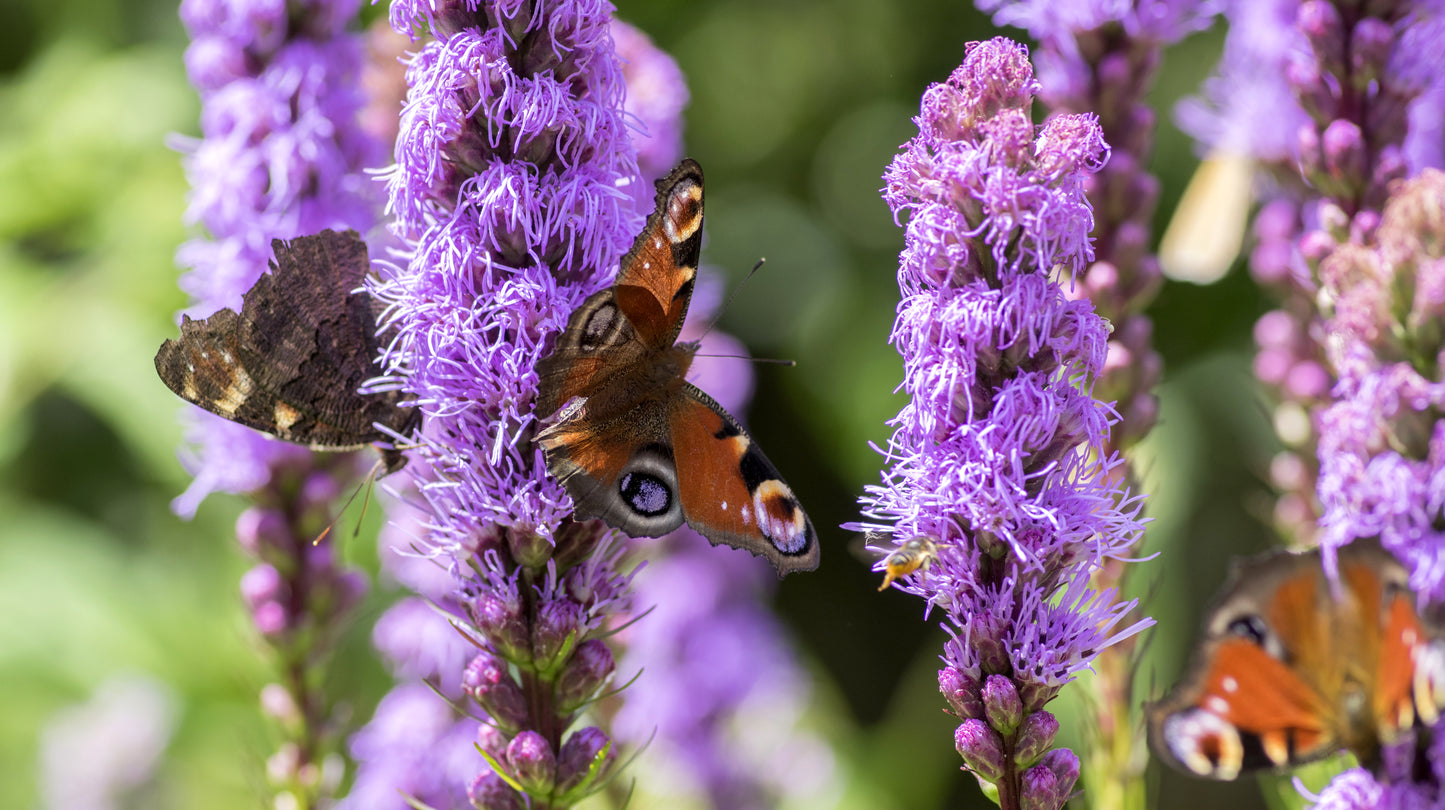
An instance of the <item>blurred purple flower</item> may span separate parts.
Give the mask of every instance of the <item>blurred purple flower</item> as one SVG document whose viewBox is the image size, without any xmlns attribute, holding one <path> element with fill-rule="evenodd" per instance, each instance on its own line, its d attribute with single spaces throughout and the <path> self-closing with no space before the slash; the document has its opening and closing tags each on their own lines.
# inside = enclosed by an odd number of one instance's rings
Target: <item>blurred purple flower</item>
<svg viewBox="0 0 1445 810">
<path fill-rule="evenodd" d="M 1445 419 L 1445 380 L 1441 376 L 1445 294 L 1445 173 L 1432 169 L 1396 187 L 1379 223 L 1374 248 L 1343 244 L 1320 264 L 1321 283 L 1333 300 L 1327 353 L 1340 378 L 1333 391 L 1335 401 L 1319 413 L 1321 543 L 1330 550 L 1358 538 L 1378 536 L 1384 546 L 1401 558 L 1411 572 L 1411 588 L 1431 603 L 1445 602 L 1445 533 L 1438 528 L 1445 509 Z"/>
<path fill-rule="evenodd" d="M 179 14 L 193 40 L 186 54 L 187 71 L 202 99 L 201 140 L 180 143 L 192 190 L 186 217 L 209 233 L 180 247 L 176 261 L 188 269 L 179 284 L 194 297 L 187 314 L 204 318 L 222 308 L 241 309 L 242 296 L 267 269 L 273 239 L 294 237 L 328 228 L 368 231 L 376 221 L 378 197 L 362 170 L 381 161 L 382 145 L 356 126 L 364 99 L 356 87 L 362 55 L 361 39 L 345 30 L 359 8 L 358 0 L 182 0 Z M 341 772 L 323 759 L 340 730 L 316 674 L 331 652 L 337 634 L 365 591 L 366 578 L 337 564 L 330 545 L 312 545 L 331 522 L 330 506 L 346 484 L 360 476 L 359 460 L 351 455 L 321 456 L 189 407 L 188 448 L 182 458 L 195 477 L 187 491 L 172 503 L 176 513 L 189 518 L 211 491 L 245 493 L 255 502 L 237 521 L 238 541 L 259 563 L 240 584 L 255 627 L 275 655 L 280 682 L 262 690 L 284 735 L 280 749 L 268 760 L 268 773 L 278 801 L 310 805 L 332 795 Z"/>
<path fill-rule="evenodd" d="M 203 318 L 222 308 L 240 309 L 242 296 L 268 268 L 273 238 L 289 238 L 329 228 L 367 230 L 376 222 L 376 201 L 362 170 L 380 161 L 381 145 L 352 126 L 364 100 L 354 88 L 361 60 L 361 42 L 343 29 L 358 9 L 358 0 L 308 0 L 288 14 L 287 4 L 268 0 L 183 0 L 179 13 L 193 39 L 186 56 L 187 70 L 202 99 L 201 140 L 179 142 L 192 191 L 186 218 L 205 227 L 210 237 L 194 239 L 178 249 L 177 262 L 188 269 L 179 283 L 194 299 L 186 314 Z M 267 484 L 272 464 L 304 465 L 308 452 L 192 408 L 187 436 L 197 449 L 184 457 L 196 480 L 172 507 L 188 518 L 211 491 L 251 492 Z"/>
<path fill-rule="evenodd" d="M 645 33 L 622 21 L 612 20 L 611 31 L 627 89 L 626 112 L 642 128 L 632 136 L 643 178 L 654 180 L 667 174 L 683 156 L 682 129 L 682 112 L 689 100 L 689 92 L 681 70 L 668 54 L 655 46 Z M 637 207 L 644 214 L 649 213 L 654 200 L 651 183 L 641 183 L 637 185 L 638 194 Z"/>
<path fill-rule="evenodd" d="M 1025 48 L 1004 38 L 969 44 L 964 62 L 945 83 L 932 85 L 923 96 L 916 137 L 904 146 L 885 175 L 884 197 L 896 215 L 909 214 L 898 279 L 903 296 L 892 338 L 905 359 L 904 389 L 912 398 L 896 418 L 886 455 L 892 466 L 860 502 L 871 521 L 854 526 L 892 537 L 898 545 L 919 534 L 936 540 L 937 560 L 908 577 L 906 589 L 943 610 L 952 633 L 939 681 L 960 720 L 988 721 L 959 740 L 959 752 L 975 773 L 998 788 L 1002 807 L 1059 808 L 1073 785 L 1062 760 L 1017 762 L 1020 727 L 1006 707 L 1016 700 L 1025 723 L 1104 648 L 1145 628 L 1147 619 L 1122 629 L 1117 626 L 1135 604 L 1089 588 L 1089 576 L 1104 561 L 1127 553 L 1143 530 L 1137 516 L 1141 504 L 1117 483 L 1118 456 L 1105 452 L 1113 410 L 1086 394 L 1104 368 L 1108 327 L 1087 301 L 1069 300 L 1050 276 L 1055 267 L 1076 274 L 1094 257 L 1088 236 L 1094 218 L 1085 193 L 1086 178 L 1104 166 L 1110 152 L 1092 115 L 1058 115 L 1036 130 L 1029 113 L 1038 88 Z M 995 746 L 1003 757 L 993 768 Z"/>
<path fill-rule="evenodd" d="M 1202 97 L 1188 98 L 1175 109 L 1181 127 L 1203 145 L 1248 156 L 1265 163 L 1290 161 L 1294 154 L 1296 132 L 1306 118 L 1284 76 L 1292 54 L 1303 48 L 1303 37 L 1294 25 L 1299 0 L 1228 0 L 1223 11 L 1229 24 L 1224 53 L 1215 75 L 1205 81 Z"/>
<path fill-rule="evenodd" d="M 147 679 L 112 679 L 100 685 L 87 703 L 62 710 L 47 719 L 40 733 L 39 787 L 46 810 L 114 810 L 146 804 L 146 786 L 155 776 L 176 726 L 176 700 L 163 685 Z"/>
<path fill-rule="evenodd" d="M 401 794 L 413 797 L 438 810 L 468 807 L 466 785 L 486 767 L 474 749 L 480 724 L 470 719 L 458 719 L 450 706 L 421 682 L 398 685 L 381 700 L 367 726 L 351 738 L 350 750 L 358 765 L 355 783 L 340 807 L 350 810 L 390 810 L 408 807 Z"/>
</svg>

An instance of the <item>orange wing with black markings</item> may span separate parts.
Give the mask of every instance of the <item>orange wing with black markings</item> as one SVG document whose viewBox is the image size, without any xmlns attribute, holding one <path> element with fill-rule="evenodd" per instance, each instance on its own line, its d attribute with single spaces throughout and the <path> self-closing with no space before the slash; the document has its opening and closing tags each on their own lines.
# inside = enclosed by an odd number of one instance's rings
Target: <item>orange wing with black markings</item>
<svg viewBox="0 0 1445 810">
<path fill-rule="evenodd" d="M 1378 763 L 1380 749 L 1422 719 L 1426 723 L 1438 718 L 1445 695 L 1445 642 L 1420 619 L 1403 567 L 1375 541 L 1358 541 L 1338 551 L 1339 587 L 1326 580 L 1318 551 L 1300 554 L 1274 553 L 1237 566 L 1208 617 L 1189 675 L 1165 699 L 1148 707 L 1151 743 L 1162 759 L 1177 767 L 1206 778 L 1233 779 L 1243 771 L 1258 768 L 1285 769 L 1348 748 L 1365 764 Z"/>
</svg>

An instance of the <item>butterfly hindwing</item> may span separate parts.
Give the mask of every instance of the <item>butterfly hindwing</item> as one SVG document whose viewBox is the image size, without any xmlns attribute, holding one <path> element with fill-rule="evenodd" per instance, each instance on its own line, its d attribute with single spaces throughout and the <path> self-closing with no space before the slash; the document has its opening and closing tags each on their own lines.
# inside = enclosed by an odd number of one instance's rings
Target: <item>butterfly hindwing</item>
<svg viewBox="0 0 1445 810">
<path fill-rule="evenodd" d="M 356 389 L 379 373 L 374 359 L 378 351 L 374 301 L 359 288 L 370 265 L 365 244 L 355 232 L 326 232 L 273 243 L 276 260 L 244 296 L 241 313 L 224 309 L 202 320 L 183 318 L 180 339 L 165 341 L 154 360 L 161 379 L 179 396 L 217 415 L 292 442 L 327 450 L 348 450 L 391 439 L 375 426 L 376 422 L 402 433 L 417 424 L 417 411 L 399 406 L 400 393 L 360 394 Z M 398 453 L 388 453 L 387 467 L 394 470 L 404 463 Z"/>
<path fill-rule="evenodd" d="M 701 390 L 688 385 L 684 396 L 672 402 L 669 424 L 680 489 L 681 504 L 687 523 L 714 543 L 743 548 L 768 559 L 782 575 L 795 570 L 811 570 L 817 566 L 819 554 L 815 531 L 795 496 L 771 462 L 731 415 Z"/>
<path fill-rule="evenodd" d="M 676 463 L 667 430 L 665 405 L 658 400 L 640 404 L 624 418 L 597 424 L 575 419 L 561 421 L 539 437 L 551 473 L 564 485 L 573 500 L 577 518 L 597 517 L 633 536 L 659 536 L 680 527 L 684 521 Z"/>
</svg>

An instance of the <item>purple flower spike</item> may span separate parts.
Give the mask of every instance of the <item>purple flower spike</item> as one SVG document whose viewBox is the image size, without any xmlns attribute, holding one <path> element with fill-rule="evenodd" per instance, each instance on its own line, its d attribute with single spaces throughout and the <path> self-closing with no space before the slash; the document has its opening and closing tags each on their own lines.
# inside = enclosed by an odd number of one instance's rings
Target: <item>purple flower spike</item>
<svg viewBox="0 0 1445 810">
<path fill-rule="evenodd" d="M 1252 256 L 1254 276 L 1284 299 L 1256 325 L 1256 372 L 1280 398 L 1274 420 L 1287 449 L 1271 463 L 1271 475 L 1281 494 L 1276 509 L 1279 526 L 1299 544 L 1320 543 L 1326 572 L 1335 577 L 1335 550 L 1357 539 L 1377 539 L 1406 565 L 1413 588 L 1426 607 L 1445 598 L 1440 519 L 1445 502 L 1437 494 L 1445 463 L 1445 429 L 1438 417 L 1445 400 L 1441 366 L 1442 337 L 1436 314 L 1417 318 L 1414 313 L 1430 309 L 1439 283 L 1445 176 L 1430 168 L 1406 180 L 1423 166 L 1421 142 L 1433 143 L 1431 160 L 1438 161 L 1445 50 L 1438 46 L 1445 28 L 1435 3 L 1391 0 L 1360 5 L 1328 0 L 1282 1 L 1231 6 L 1231 34 L 1220 76 L 1231 77 L 1229 95 L 1242 99 L 1267 94 L 1276 100 L 1277 114 L 1258 117 L 1252 126 L 1287 132 L 1297 152 L 1261 148 L 1264 139 L 1245 140 L 1243 150 L 1271 174 L 1277 199 L 1263 209 L 1254 226 L 1261 243 Z M 1317 798 L 1320 807 L 1406 807 L 1438 802 L 1438 785 L 1417 782 L 1409 767 L 1377 773 L 1347 772 Z M 1237 56 L 1247 41 L 1256 59 L 1246 72 Z M 1414 761 L 1414 742 L 1401 742 L 1405 761 Z"/>
<path fill-rule="evenodd" d="M 886 174 L 884 196 L 897 216 L 907 215 L 906 244 L 898 270 L 902 300 L 892 339 L 904 357 L 904 389 L 912 399 L 898 415 L 886 453 L 891 466 L 861 500 L 869 521 L 851 526 L 904 541 L 922 535 L 935 541 L 937 558 L 904 588 L 943 610 L 951 633 L 939 685 L 963 720 L 955 743 L 970 769 L 997 788 L 1004 810 L 1020 808 L 1022 769 L 1015 761 L 1022 723 L 1106 648 L 1151 624 L 1144 620 L 1119 628 L 1134 604 L 1091 589 L 1089 579 L 1104 562 L 1127 555 L 1140 536 L 1139 502 L 1122 485 L 1117 454 L 1107 450 L 1114 411 L 1087 394 L 1104 369 L 1109 329 L 1087 301 L 1068 299 L 1053 278 L 1055 267 L 1076 275 L 1095 257 L 1088 236 L 1094 215 L 1086 195 L 1089 178 L 1105 164 L 1109 150 L 1092 115 L 1058 115 L 1036 133 L 1027 115 L 1036 85 L 1023 46 L 1001 38 L 969 44 L 964 64 L 944 83 L 928 88 L 917 120 L 919 135 L 903 147 Z M 1035 760 L 1044 753 L 1033 729 L 1025 759 Z"/>
<path fill-rule="evenodd" d="M 359 8 L 358 0 L 182 0 L 179 14 L 193 41 L 185 54 L 187 71 L 201 98 L 200 139 L 181 143 L 184 166 L 192 188 L 186 217 L 208 233 L 179 247 L 176 262 L 187 269 L 178 283 L 193 299 L 185 313 L 200 318 L 223 308 L 240 310 L 243 295 L 267 269 L 273 241 L 333 228 L 369 231 L 375 226 L 380 200 L 363 170 L 381 163 L 385 147 L 357 126 L 364 99 L 357 89 L 362 60 L 362 39 L 346 30 Z M 365 468 L 354 455 L 322 457 L 190 407 L 184 462 L 195 476 L 191 486 L 171 504 L 178 514 L 190 518 L 210 492 L 247 494 L 255 503 L 236 524 L 241 547 L 258 561 L 240 584 L 255 627 L 275 654 L 283 682 L 267 688 L 284 693 L 296 711 L 280 723 L 284 737 L 268 771 L 277 801 L 310 806 L 330 803 L 337 780 L 320 778 L 320 757 L 332 750 L 342 729 L 332 716 L 320 673 L 338 633 L 366 590 L 366 577 L 337 565 L 328 547 L 311 546 L 331 522 L 331 504 L 340 492 L 350 490 Z"/>
<path fill-rule="evenodd" d="M 599 522 L 574 523 L 570 498 L 548 474 L 533 437 L 543 416 L 532 411 L 539 380 L 535 369 L 579 303 L 608 282 L 642 221 L 634 200 L 648 185 L 639 176 L 631 122 L 624 112 L 623 69 L 613 45 L 610 4 L 602 0 L 523 1 L 401 0 L 391 5 L 390 21 L 399 34 L 428 33 L 406 65 L 407 92 L 391 167 L 383 174 L 399 247 L 370 290 L 386 307 L 387 347 L 379 361 L 386 372 L 371 388 L 404 391 L 423 413 L 404 483 L 407 505 L 395 528 L 394 547 L 446 569 L 453 579 L 441 583 L 405 564 L 405 578 L 433 601 L 475 648 L 465 654 L 474 664 L 465 674 L 453 667 L 450 648 L 408 650 L 400 632 L 387 634 L 391 644 L 410 658 L 409 673 L 436 677 L 447 694 L 467 691 L 494 721 L 473 733 L 522 785 L 531 801 L 569 807 L 600 783 L 554 797 L 557 761 L 572 713 L 607 677 L 597 648 L 608 618 L 630 608 L 630 576 L 619 571 L 620 539 Z M 514 799 L 488 780 L 473 781 L 488 766 L 475 756 L 471 773 L 450 788 L 471 787 L 479 802 L 508 806 Z M 399 616 L 398 627 L 420 626 L 415 617 Z"/>
</svg>

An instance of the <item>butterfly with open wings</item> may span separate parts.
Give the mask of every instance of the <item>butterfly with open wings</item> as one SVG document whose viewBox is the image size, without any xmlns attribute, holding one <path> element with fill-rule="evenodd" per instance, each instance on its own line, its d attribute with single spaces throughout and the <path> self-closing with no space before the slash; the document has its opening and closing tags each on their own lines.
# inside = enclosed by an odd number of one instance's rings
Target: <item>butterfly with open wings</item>
<svg viewBox="0 0 1445 810">
<path fill-rule="evenodd" d="M 780 575 L 817 567 L 819 553 L 814 528 L 788 485 L 736 420 L 709 396 L 685 380 L 698 346 L 695 342 L 677 342 L 696 280 L 703 228 L 703 171 L 688 158 L 658 184 L 656 208 L 622 261 L 615 284 L 590 296 L 571 316 L 552 353 L 539 362 L 538 414 L 553 418 L 537 436 L 549 470 L 573 498 L 578 518 L 597 517 L 633 536 L 660 536 L 686 523 L 715 543 L 744 549 L 770 560 Z"/>
<path fill-rule="evenodd" d="M 316 450 L 351 450 L 378 443 L 388 473 L 405 466 L 406 457 L 391 444 L 393 435 L 407 435 L 421 422 L 420 410 L 402 405 L 403 392 L 359 393 L 358 388 L 378 374 L 377 302 L 359 289 L 370 266 L 366 244 L 355 232 L 325 231 L 315 235 L 273 241 L 274 263 L 244 295 L 240 313 L 226 308 L 200 321 L 184 316 L 179 339 L 165 340 L 154 360 L 161 379 L 178 396 L 226 419 Z"/>
<path fill-rule="evenodd" d="M 1164 761 L 1200 777 L 1228 780 L 1249 769 L 1292 767 L 1348 748 L 1368 767 L 1378 763 L 1381 746 L 1396 740 L 1418 722 L 1429 726 L 1439 719 L 1445 699 L 1445 633 L 1418 612 L 1404 567 L 1375 541 L 1356 541 L 1338 551 L 1339 589 L 1326 578 L 1318 551 L 1303 553 L 1274 552 L 1237 564 L 1205 621 L 1203 635 L 1187 676 L 1166 698 L 1148 708 L 1151 744 Z"/>
</svg>

